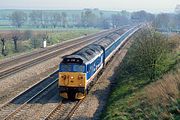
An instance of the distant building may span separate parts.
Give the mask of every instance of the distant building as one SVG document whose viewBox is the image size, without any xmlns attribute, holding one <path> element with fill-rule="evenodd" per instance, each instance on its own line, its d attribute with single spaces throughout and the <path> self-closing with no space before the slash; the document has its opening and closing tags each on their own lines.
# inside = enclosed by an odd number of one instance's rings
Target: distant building
<svg viewBox="0 0 180 120">
<path fill-rule="evenodd" d="M 176 5 L 175 11 L 176 13 L 180 13 L 180 4 L 178 5 Z"/>
</svg>

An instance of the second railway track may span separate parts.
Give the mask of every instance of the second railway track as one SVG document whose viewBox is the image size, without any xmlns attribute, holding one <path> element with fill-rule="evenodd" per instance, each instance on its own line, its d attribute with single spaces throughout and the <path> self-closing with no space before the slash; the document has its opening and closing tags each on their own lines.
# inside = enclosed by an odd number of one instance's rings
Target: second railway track
<svg viewBox="0 0 180 120">
<path fill-rule="evenodd" d="M 114 31 L 116 30 L 109 30 L 111 31 L 107 31 L 99 33 L 99 34 L 89 38 L 89 37 L 85 39 L 86 38 L 82 38 L 78 40 L 72 41 L 71 45 L 69 45 L 70 43 L 68 42 L 64 44 L 55 46 L 50 49 L 47 49 L 47 52 L 43 51 L 39 53 L 33 54 L 29 56 L 25 57 L 21 57 L 23 58 L 19 60 L 10 61 L 10 63 L 3 63 L 0 64 L 0 79 L 4 78 L 20 71 L 27 68 L 42 62 L 55 57 L 59 55 L 65 55 L 66 52 L 75 49 L 79 49 L 84 46 L 89 44 L 95 41 L 99 38 L 104 36 L 109 33 Z M 10 65 L 13 64 L 17 64 L 12 67 L 8 66 L 8 64 Z M 21 63 L 21 64 L 19 63 L 20 61 Z M 5 68 L 7 69 L 2 69 Z"/>
<path fill-rule="evenodd" d="M 53 85 L 56 84 L 57 84 L 58 73 L 56 70 L 56 72 L 46 78 L 35 84 L 28 89 L 24 91 L 15 97 L 13 98 L 9 101 L 3 104 L 0 108 L 0 119 L 5 120 L 7 120 L 11 118 L 17 113 L 24 107 L 29 103 L 31 102 L 43 93 L 49 88 Z"/>
<path fill-rule="evenodd" d="M 107 31 L 104 31 L 99 33 L 94 34 L 84 37 L 78 38 L 74 40 L 68 40 L 64 42 L 60 43 L 56 45 L 55 45 L 42 49 L 29 53 L 13 58 L 5 61 L 2 61 L 0 64 L 0 72 L 3 69 L 8 67 L 14 65 L 14 60 L 18 61 L 16 63 L 16 64 L 21 62 L 26 61 L 30 59 L 35 58 L 41 55 L 45 54 L 54 50 L 56 50 L 62 47 L 64 47 L 70 44 L 72 44 L 76 42 L 77 41 L 88 39 L 89 39 L 98 35 L 98 34 L 102 34 Z"/>
<path fill-rule="evenodd" d="M 44 93 L 48 96 L 47 93 L 45 93 L 50 87 L 57 89 L 57 72 L 58 74 L 57 70 L 56 72 L 46 78 L 35 84 L 31 87 L 18 95 L 0 107 L 0 119 L 4 120 L 19 119 L 24 119 L 22 113 L 28 111 L 27 107 L 26 109 L 25 107 L 29 105 L 30 106 L 34 103 L 31 101 L 36 101 L 36 99 Z M 83 101 L 84 99 L 77 101 L 72 101 L 64 99 L 60 100 L 58 105 L 54 107 L 52 111 L 42 118 L 45 120 L 49 120 L 60 119 L 69 120 L 75 111 Z M 40 119 L 39 115 L 37 118 L 33 118 L 36 119 Z M 58 94 L 55 95 L 58 96 Z M 27 118 L 27 117 L 28 116 L 24 117 Z M 40 99 L 39 101 L 41 101 Z M 54 89 L 53 90 L 54 92 Z M 23 110 L 24 109 L 26 110 Z"/>
</svg>

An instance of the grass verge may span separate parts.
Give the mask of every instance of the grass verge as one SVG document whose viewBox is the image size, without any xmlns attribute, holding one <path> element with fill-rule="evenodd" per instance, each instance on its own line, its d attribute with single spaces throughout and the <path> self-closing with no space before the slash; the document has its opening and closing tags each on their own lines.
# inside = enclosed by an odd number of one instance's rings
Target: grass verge
<svg viewBox="0 0 180 120">
<path fill-rule="evenodd" d="M 129 51 L 132 52 L 129 50 L 127 54 L 123 60 L 123 62 L 120 67 L 118 73 L 115 80 L 115 84 L 113 84 L 112 89 L 107 101 L 107 105 L 100 117 L 100 119 L 107 120 L 170 120 L 168 119 L 175 120 L 180 120 L 180 75 L 179 52 L 179 39 L 175 40 L 171 38 L 169 44 L 173 44 L 173 49 L 170 54 L 174 54 L 171 57 L 171 62 L 165 66 L 166 70 L 161 73 L 156 79 L 152 80 L 147 77 L 147 76 L 137 72 L 136 71 L 132 72 L 131 70 L 133 66 L 127 62 L 131 59 Z"/>
</svg>

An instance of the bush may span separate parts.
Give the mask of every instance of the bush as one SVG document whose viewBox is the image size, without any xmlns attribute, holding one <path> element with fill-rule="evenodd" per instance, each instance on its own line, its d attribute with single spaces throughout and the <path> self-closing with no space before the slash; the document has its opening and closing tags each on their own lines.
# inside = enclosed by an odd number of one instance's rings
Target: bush
<svg viewBox="0 0 180 120">
<path fill-rule="evenodd" d="M 168 43 L 168 39 L 163 35 L 151 29 L 143 29 L 134 37 L 134 41 L 133 45 L 130 49 L 128 53 L 129 53 L 126 64 L 127 66 L 126 70 L 131 73 L 135 73 L 137 75 L 141 75 L 147 77 L 151 80 L 155 79 L 156 78 L 162 74 L 164 72 L 168 70 L 170 66 L 174 63 L 173 57 L 170 53 L 170 48 Z"/>
</svg>

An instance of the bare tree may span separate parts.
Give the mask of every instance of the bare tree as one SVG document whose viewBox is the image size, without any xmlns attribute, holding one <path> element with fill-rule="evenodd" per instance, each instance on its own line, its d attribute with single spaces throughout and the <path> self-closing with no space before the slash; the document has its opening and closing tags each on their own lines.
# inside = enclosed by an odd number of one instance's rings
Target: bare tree
<svg viewBox="0 0 180 120">
<path fill-rule="evenodd" d="M 55 28 L 60 24 L 62 20 L 61 19 L 61 14 L 59 13 L 53 13 L 51 16 L 51 23 L 54 28 Z"/>
<path fill-rule="evenodd" d="M 14 44 L 14 48 L 15 52 L 18 52 L 18 40 L 21 40 L 21 36 L 22 38 L 20 31 L 18 30 L 14 30 L 16 31 L 12 31 L 12 39 Z"/>
<path fill-rule="evenodd" d="M 154 15 L 150 13 L 145 12 L 147 11 L 142 10 L 140 11 L 134 12 L 131 14 L 131 18 L 132 22 L 138 22 L 136 23 L 143 22 L 150 22 L 154 19 Z"/>
<path fill-rule="evenodd" d="M 72 22 L 74 26 L 80 26 L 81 22 L 81 19 L 80 15 L 76 14 L 73 14 L 72 17 Z"/>
<path fill-rule="evenodd" d="M 32 25 L 36 26 L 37 28 L 42 27 L 43 28 L 47 28 L 50 23 L 50 17 L 51 19 L 50 14 L 47 13 L 47 12 L 40 10 L 34 10 L 36 11 L 32 11 L 29 16 L 32 22 Z"/>
<path fill-rule="evenodd" d="M 49 28 L 47 27 L 51 25 L 51 16 L 50 15 L 52 14 L 45 12 L 43 12 L 42 17 L 42 27 L 45 28 Z"/>
<path fill-rule="evenodd" d="M 170 16 L 168 14 L 162 13 L 163 14 L 158 14 L 155 19 L 153 23 L 156 28 L 168 29 L 170 20 Z"/>
<path fill-rule="evenodd" d="M 37 27 L 38 29 L 41 25 L 41 15 L 42 17 L 41 13 L 42 15 L 41 11 L 35 10 L 36 11 L 32 11 L 29 16 L 31 21 L 31 23 L 32 25 Z"/>
<path fill-rule="evenodd" d="M 113 14 L 111 18 L 112 20 L 113 27 L 117 27 L 128 24 L 129 22 L 128 18 L 124 15 L 122 15 L 119 13 L 117 14 Z"/>
<path fill-rule="evenodd" d="M 110 28 L 110 22 L 111 22 L 110 18 L 105 17 L 104 13 L 101 11 L 100 10 L 97 24 L 97 27 L 104 28 L 102 29 L 106 29 Z"/>
<path fill-rule="evenodd" d="M 1 52 L 3 56 L 6 56 L 8 54 L 4 51 L 6 51 L 5 38 L 6 40 L 6 34 L 2 34 L 4 33 L 0 34 L 1 44 L 2 42 L 2 48 Z"/>
<path fill-rule="evenodd" d="M 83 28 L 84 27 L 96 27 L 98 23 L 98 19 L 96 15 L 91 11 L 93 10 L 87 9 L 85 11 L 81 13 L 81 19 Z"/>
<path fill-rule="evenodd" d="M 10 17 L 12 21 L 12 25 L 13 25 L 19 28 L 22 26 L 27 19 L 26 13 L 25 13 L 21 11 L 14 11 Z"/>
<path fill-rule="evenodd" d="M 62 18 L 62 26 L 65 28 L 67 25 L 67 16 L 66 12 L 62 12 L 62 16 L 61 14 Z"/>
<path fill-rule="evenodd" d="M 179 29 L 180 29 L 180 13 L 175 16 L 175 20 L 176 28 Z"/>
</svg>

